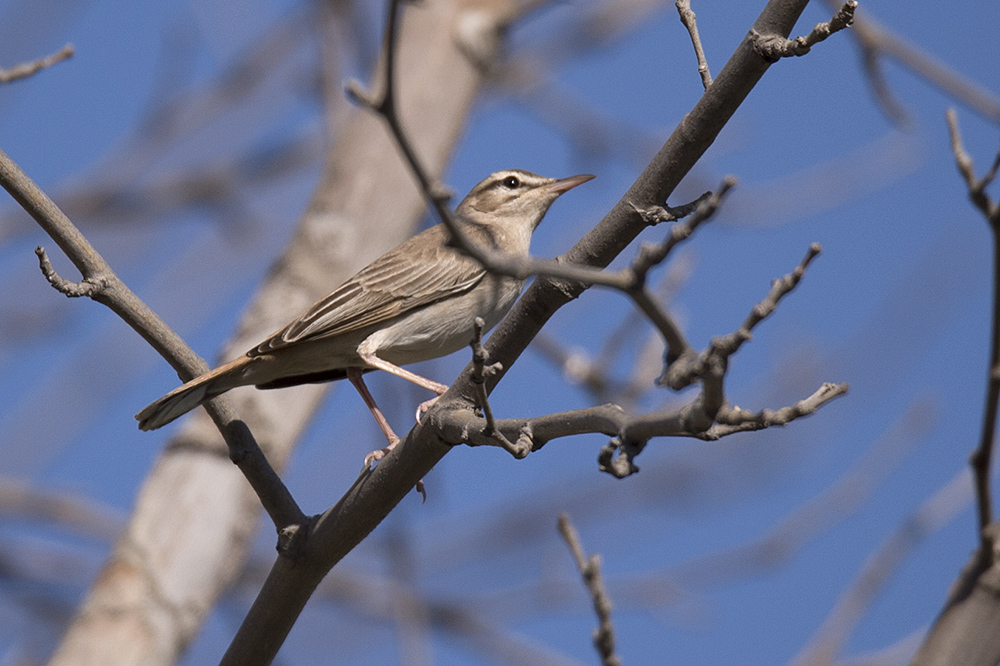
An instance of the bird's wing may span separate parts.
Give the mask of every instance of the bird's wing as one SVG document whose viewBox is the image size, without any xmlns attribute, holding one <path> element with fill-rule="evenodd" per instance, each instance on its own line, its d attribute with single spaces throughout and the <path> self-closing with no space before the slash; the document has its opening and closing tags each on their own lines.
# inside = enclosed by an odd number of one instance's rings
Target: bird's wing
<svg viewBox="0 0 1000 666">
<path fill-rule="evenodd" d="M 251 357 L 305 341 L 349 333 L 388 321 L 413 310 L 470 290 L 483 279 L 487 272 L 477 262 L 444 245 L 446 231 L 438 225 L 419 234 L 374 261 L 295 320 L 249 352 Z M 441 242 L 429 243 L 439 235 Z M 432 234 L 432 239 L 420 238 Z"/>
</svg>

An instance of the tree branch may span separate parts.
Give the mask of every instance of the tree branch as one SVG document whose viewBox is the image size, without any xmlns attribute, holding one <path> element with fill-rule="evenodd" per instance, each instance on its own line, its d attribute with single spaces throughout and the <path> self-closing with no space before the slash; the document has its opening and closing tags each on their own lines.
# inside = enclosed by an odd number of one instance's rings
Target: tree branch
<svg viewBox="0 0 1000 666">
<path fill-rule="evenodd" d="M 853 22 L 854 14 L 858 4 L 855 0 L 847 0 L 834 15 L 830 21 L 817 24 L 807 36 L 789 40 L 773 35 L 767 36 L 751 31 L 754 41 L 754 48 L 763 57 L 776 60 L 781 58 L 795 56 L 802 56 L 808 53 L 813 45 L 826 39 L 833 34 L 850 26 Z"/>
<path fill-rule="evenodd" d="M 980 441 L 970 460 L 974 475 L 977 498 L 980 546 L 979 551 L 985 562 L 991 562 L 995 557 L 995 530 L 988 529 L 993 521 L 991 489 L 991 466 L 998 413 L 1000 409 L 1000 204 L 990 199 L 985 189 L 995 179 L 1000 161 L 999 150 L 990 169 L 981 179 L 976 176 L 972 159 L 964 149 L 954 109 L 949 109 L 946 116 L 950 135 L 952 149 L 957 166 L 965 181 L 971 201 L 982 212 L 990 226 L 994 243 L 993 266 L 993 294 L 989 365 L 987 376 L 987 384 Z"/>
<path fill-rule="evenodd" d="M 9 68 L 0 68 L 0 84 L 5 84 L 13 81 L 30 77 L 42 70 L 48 68 L 73 56 L 75 52 L 73 44 L 66 44 L 57 52 L 48 56 L 32 61 L 21 63 Z"/>
<path fill-rule="evenodd" d="M 593 641 L 600 657 L 602 666 L 620 666 L 621 660 L 615 652 L 615 631 L 611 618 L 612 604 L 604 584 L 601 572 L 601 557 L 595 554 L 586 557 L 577 532 L 573 526 L 567 513 L 560 513 L 558 520 L 559 531 L 570 550 L 578 569 L 591 596 L 593 606 L 598 619 L 598 628 L 593 631 Z"/>
<path fill-rule="evenodd" d="M 49 197 L 43 193 L 4 152 L 0 149 L 0 183 L 53 239 L 81 272 L 84 281 L 74 283 L 57 275 L 42 247 L 36 249 L 43 275 L 59 291 L 70 297 L 87 296 L 107 306 L 120 317 L 176 369 L 183 381 L 209 370 L 208 365 L 193 352 L 182 339 L 124 284 L 97 251 Z M 236 413 L 227 398 L 217 398 L 205 406 L 225 438 L 231 460 L 241 469 L 268 512 L 279 534 L 306 522 L 307 518 L 267 460 L 257 443 Z"/>
<path fill-rule="evenodd" d="M 678 11 L 682 23 L 687 30 L 691 39 L 695 52 L 698 64 L 698 71 L 705 91 L 712 83 L 712 79 L 710 71 L 701 42 L 697 26 L 695 12 L 691 9 L 690 0 L 676 0 L 675 5 Z"/>
</svg>

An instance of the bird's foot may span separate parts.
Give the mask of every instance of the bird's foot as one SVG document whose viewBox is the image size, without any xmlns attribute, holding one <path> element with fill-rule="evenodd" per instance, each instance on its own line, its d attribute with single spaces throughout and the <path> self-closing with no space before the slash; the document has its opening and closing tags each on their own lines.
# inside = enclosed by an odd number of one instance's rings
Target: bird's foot
<svg viewBox="0 0 1000 666">
<path fill-rule="evenodd" d="M 373 465 L 385 457 L 400 441 L 397 437 L 385 447 L 371 452 L 365 456 L 363 471 L 370 471 Z M 427 497 L 424 480 L 421 479 L 416 482 L 415 488 L 422 497 L 422 503 L 426 503 Z"/>
<path fill-rule="evenodd" d="M 417 423 L 420 423 L 423 415 L 427 413 L 440 397 L 440 394 L 430 399 L 419 404 L 415 414 Z"/>
<path fill-rule="evenodd" d="M 389 440 L 388 446 L 373 451 L 367 454 L 364 459 L 364 470 L 370 470 L 373 466 L 376 463 L 385 457 L 399 442 L 399 438 L 394 435 Z"/>
</svg>

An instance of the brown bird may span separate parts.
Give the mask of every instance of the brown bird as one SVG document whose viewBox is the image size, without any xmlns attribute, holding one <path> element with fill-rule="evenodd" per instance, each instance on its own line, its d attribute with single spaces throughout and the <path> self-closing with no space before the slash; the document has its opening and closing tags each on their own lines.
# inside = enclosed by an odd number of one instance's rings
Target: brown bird
<svg viewBox="0 0 1000 666">
<path fill-rule="evenodd" d="M 520 294 L 525 280 L 488 273 L 481 264 L 452 246 L 447 228 L 439 224 L 420 233 L 379 257 L 288 325 L 240 357 L 190 381 L 145 407 L 136 416 L 141 430 L 158 429 L 206 401 L 235 387 L 249 385 L 267 389 L 347 378 L 356 386 L 389 441 L 389 448 L 371 454 L 366 462 L 379 459 L 398 441 L 362 380 L 362 372 L 380 368 L 442 395 L 447 387 L 398 366 L 448 355 L 468 345 L 473 338 L 475 317 L 481 317 L 491 329 L 507 312 Z M 474 187 L 454 210 L 454 219 L 474 243 L 513 255 L 528 255 L 531 236 L 552 203 L 566 191 L 593 178 L 585 174 L 558 180 L 515 169 L 495 172 Z"/>
</svg>

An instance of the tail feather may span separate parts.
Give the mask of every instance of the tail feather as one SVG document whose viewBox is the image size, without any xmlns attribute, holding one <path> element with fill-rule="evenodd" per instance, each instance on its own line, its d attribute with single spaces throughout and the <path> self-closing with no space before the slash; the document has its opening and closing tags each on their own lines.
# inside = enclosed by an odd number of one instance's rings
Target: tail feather
<svg viewBox="0 0 1000 666">
<path fill-rule="evenodd" d="M 246 367 L 252 359 L 241 357 L 235 360 L 196 378 L 179 387 L 145 407 L 134 417 L 139 423 L 139 429 L 145 431 L 158 429 L 192 410 L 204 402 L 231 389 L 248 383 L 244 378 Z"/>
</svg>

